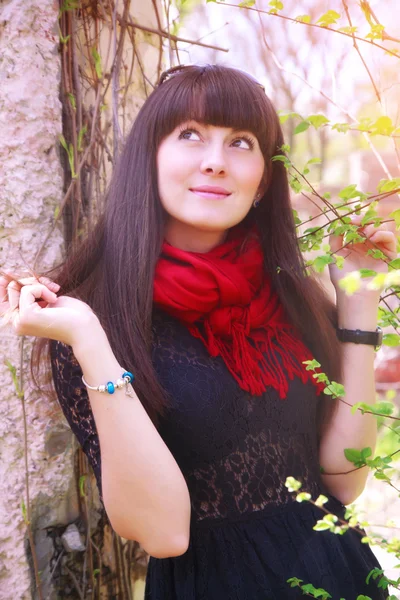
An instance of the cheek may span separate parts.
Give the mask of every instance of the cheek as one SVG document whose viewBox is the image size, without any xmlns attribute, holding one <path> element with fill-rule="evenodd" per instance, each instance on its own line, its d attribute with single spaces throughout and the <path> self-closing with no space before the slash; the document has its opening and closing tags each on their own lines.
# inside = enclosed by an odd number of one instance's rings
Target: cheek
<svg viewBox="0 0 400 600">
<path fill-rule="evenodd" d="M 237 179 L 241 182 L 244 187 L 257 189 L 263 176 L 264 172 L 264 163 L 259 161 L 255 161 L 242 166 L 236 171 L 236 175 Z"/>
<path fill-rule="evenodd" d="M 187 153 L 182 153 L 175 147 L 166 147 L 161 149 L 158 155 L 157 165 L 158 169 L 158 177 L 159 189 L 166 192 L 178 185 L 188 184 L 193 170 L 193 166 Z"/>
</svg>

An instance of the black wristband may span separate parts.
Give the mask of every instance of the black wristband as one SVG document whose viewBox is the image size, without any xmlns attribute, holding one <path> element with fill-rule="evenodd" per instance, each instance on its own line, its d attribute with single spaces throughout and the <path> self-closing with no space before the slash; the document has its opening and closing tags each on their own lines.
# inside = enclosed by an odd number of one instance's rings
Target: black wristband
<svg viewBox="0 0 400 600">
<path fill-rule="evenodd" d="M 337 328 L 336 331 L 338 339 L 343 342 L 350 342 L 358 344 L 362 344 L 373 345 L 377 351 L 382 345 L 383 333 L 382 329 L 378 326 L 375 331 L 371 332 L 371 331 L 352 330 L 344 329 Z"/>
</svg>

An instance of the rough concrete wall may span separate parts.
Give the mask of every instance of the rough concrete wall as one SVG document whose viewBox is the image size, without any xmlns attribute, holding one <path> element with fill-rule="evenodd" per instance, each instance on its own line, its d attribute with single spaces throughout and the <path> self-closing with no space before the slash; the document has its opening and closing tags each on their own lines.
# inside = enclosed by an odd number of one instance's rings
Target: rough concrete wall
<svg viewBox="0 0 400 600">
<path fill-rule="evenodd" d="M 58 49 L 58 3 L 53 0 L 8 0 L 0 8 L 0 237 L 0 265 L 11 269 L 33 265 L 35 256 L 51 226 L 55 206 L 60 203 L 63 177 L 59 158 L 58 137 L 61 132 L 61 108 L 59 99 L 60 65 Z M 17 396 L 10 371 L 4 363 L 7 358 L 24 378 L 30 496 L 36 528 L 34 533 L 39 550 L 39 570 L 46 571 L 48 555 L 52 550 L 44 525 L 69 522 L 77 513 L 77 507 L 70 499 L 72 461 L 71 436 L 61 415 L 51 416 L 52 408 L 30 392 L 29 362 L 31 346 L 29 338 L 25 340 L 21 357 L 22 340 L 9 327 L 1 329 L 0 396 L 0 600 L 33 598 L 32 575 L 28 559 L 27 529 L 21 509 L 22 498 L 26 503 L 26 488 L 24 454 L 24 420 L 21 400 Z M 57 230 L 52 236 L 39 264 L 44 268 L 58 261 L 62 240 Z"/>
</svg>

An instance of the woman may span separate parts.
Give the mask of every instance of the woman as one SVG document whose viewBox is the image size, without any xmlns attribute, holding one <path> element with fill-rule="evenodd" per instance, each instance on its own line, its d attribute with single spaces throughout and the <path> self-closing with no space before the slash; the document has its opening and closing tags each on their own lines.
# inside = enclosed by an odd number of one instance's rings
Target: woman
<svg viewBox="0 0 400 600">
<path fill-rule="evenodd" d="M 347 272 L 359 268 L 387 269 L 365 253 L 374 244 L 392 258 L 396 255 L 394 234 L 369 225 L 362 230 L 371 242 L 341 248 L 342 237 L 330 235 L 331 250 L 346 257 L 344 270 L 330 264 L 330 276 L 338 294 L 335 307 L 315 280 L 307 274 L 296 236 L 285 166 L 271 157 L 281 153 L 283 138 L 277 114 L 260 84 L 239 70 L 216 65 L 179 67 L 166 72 L 138 115 L 112 177 L 105 210 L 94 231 L 76 253 L 41 281 L 9 282 L 11 275 L 1 280 L 17 333 L 49 338 L 38 342 L 36 364 L 45 344 L 49 345 L 53 376 L 59 402 L 96 475 L 100 495 L 113 528 L 123 537 L 138 540 L 150 556 L 146 587 L 146 599 L 218 600 L 225 599 L 278 600 L 304 597 L 301 590 L 287 582 L 294 577 L 325 590 L 335 599 L 353 600 L 362 593 L 376 600 L 388 597 L 372 578 L 366 583 L 367 574 L 380 564 L 358 533 L 350 529 L 342 536 L 312 528 L 329 511 L 343 519 L 345 504 L 354 501 L 364 488 L 367 468 L 355 470 L 343 455 L 345 447 L 375 447 L 376 421 L 368 415 L 352 415 L 348 406 L 321 393 L 326 384 L 302 363 L 315 357 L 330 380 L 344 383 L 347 403 L 374 400 L 373 345 L 338 341 L 336 327 L 371 331 L 374 345 L 379 293 L 362 289 L 355 298 L 345 296 L 337 281 Z M 307 502 L 299 503 L 284 483 L 291 475 L 314 500 L 322 493 L 329 499 L 324 509 Z"/>
</svg>

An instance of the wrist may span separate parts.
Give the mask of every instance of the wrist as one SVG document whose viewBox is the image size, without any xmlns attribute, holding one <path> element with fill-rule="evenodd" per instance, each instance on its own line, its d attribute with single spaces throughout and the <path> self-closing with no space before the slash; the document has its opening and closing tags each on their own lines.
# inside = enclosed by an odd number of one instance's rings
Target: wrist
<svg viewBox="0 0 400 600">
<path fill-rule="evenodd" d="M 106 347 L 110 345 L 106 334 L 101 324 L 96 315 L 93 314 L 86 319 L 84 323 L 80 324 L 77 332 L 71 344 L 75 356 L 79 359 L 80 356 L 88 356 L 88 353 L 101 347 Z"/>
<path fill-rule="evenodd" d="M 367 331 L 374 331 L 378 323 L 378 317 L 379 297 L 366 295 L 357 295 L 349 296 L 337 295 L 338 323 L 339 328 L 352 330 L 359 329 Z"/>
</svg>

